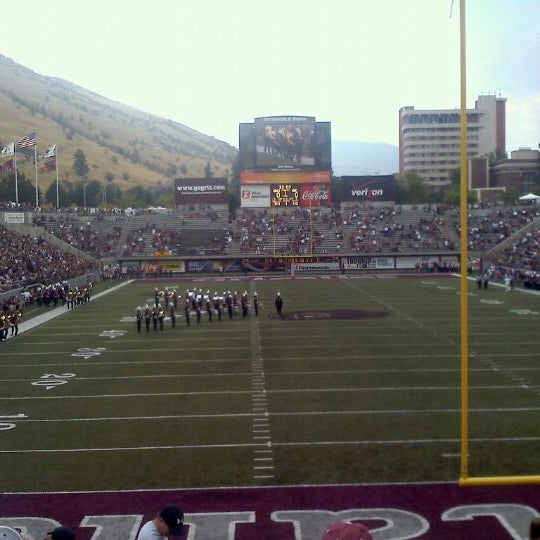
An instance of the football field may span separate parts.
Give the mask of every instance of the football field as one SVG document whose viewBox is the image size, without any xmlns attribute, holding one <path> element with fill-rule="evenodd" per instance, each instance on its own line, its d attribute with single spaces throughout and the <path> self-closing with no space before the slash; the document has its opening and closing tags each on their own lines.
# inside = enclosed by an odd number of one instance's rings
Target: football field
<svg viewBox="0 0 540 540">
<path fill-rule="evenodd" d="M 370 483 L 456 481 L 460 475 L 460 280 L 453 276 L 427 275 L 419 276 L 297 276 L 293 278 L 201 278 L 195 281 L 164 279 L 121 284 L 72 310 L 60 307 L 57 316 L 0 344 L 0 425 L 2 437 L 0 471 L 4 492 L 82 491 L 254 486 L 323 485 Z M 494 286 L 480 291 L 471 280 L 469 288 L 469 436 L 469 476 L 540 475 L 540 332 L 539 296 Z M 263 305 L 258 317 L 238 313 L 209 321 L 206 314 L 186 325 L 183 308 L 187 288 L 213 292 L 257 292 Z M 182 297 L 176 327 L 166 318 L 163 330 L 136 332 L 135 307 L 154 304 L 154 289 L 176 289 Z M 274 297 L 279 290 L 284 299 L 283 318 L 275 316 Z"/>
</svg>

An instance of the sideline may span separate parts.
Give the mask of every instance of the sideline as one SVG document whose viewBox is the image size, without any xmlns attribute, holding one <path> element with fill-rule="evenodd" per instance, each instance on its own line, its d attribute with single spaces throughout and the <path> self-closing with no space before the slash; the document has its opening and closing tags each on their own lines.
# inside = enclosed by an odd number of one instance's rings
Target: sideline
<svg viewBox="0 0 540 540">
<path fill-rule="evenodd" d="M 22 321 L 19 325 L 19 334 L 26 332 L 57 317 L 69 312 L 69 311 L 65 305 L 50 310 L 30 319 Z M 132 282 L 131 279 L 120 284 L 105 290 L 91 297 L 91 301 L 96 300 Z M 7 342 L 15 336 L 9 336 Z"/>
<path fill-rule="evenodd" d="M 526 288 L 522 287 L 514 287 L 512 291 L 519 292 L 526 294 L 532 294 L 530 295 L 540 296 L 540 291 Z M 501 288 L 505 288 L 505 284 L 493 281 L 489 281 L 489 285 Z M 472 282 L 476 282 L 476 276 L 467 276 L 467 280 Z M 458 273 L 454 273 L 450 275 L 460 278 L 462 276 Z"/>
</svg>

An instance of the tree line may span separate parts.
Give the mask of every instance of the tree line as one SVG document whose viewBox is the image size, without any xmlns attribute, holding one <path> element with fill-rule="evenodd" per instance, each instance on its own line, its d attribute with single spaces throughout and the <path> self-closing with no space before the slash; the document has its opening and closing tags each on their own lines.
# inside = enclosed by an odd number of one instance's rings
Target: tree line
<svg viewBox="0 0 540 540">
<path fill-rule="evenodd" d="M 110 174 L 106 175 L 105 182 L 89 178 L 90 170 L 84 152 L 79 149 L 74 153 L 72 169 L 76 176 L 76 180 L 62 179 L 57 183 L 53 181 L 45 191 L 38 184 L 38 195 L 40 206 L 56 207 L 58 201 L 61 208 L 72 207 L 144 208 L 150 206 L 161 206 L 171 208 L 175 207 L 175 195 L 174 186 L 161 184 L 146 188 L 138 184 L 123 191 L 114 181 L 114 175 Z M 440 203 L 456 206 L 460 204 L 460 168 L 451 171 L 449 184 L 440 188 L 433 188 L 425 178 L 414 172 L 406 173 L 403 178 L 398 178 L 396 186 L 395 204 L 413 204 Z M 15 202 L 18 194 L 18 202 L 27 205 L 35 205 L 36 189 L 34 182 L 19 171 L 17 178 L 17 194 L 14 174 L 5 175 L 0 178 L 0 201 Z M 241 167 L 237 156 L 232 168 L 229 204 L 231 212 L 240 206 L 240 179 Z M 338 207 L 341 203 L 341 191 L 340 178 L 332 175 L 331 188 L 333 204 Z M 502 195 L 503 201 L 514 201 L 519 197 L 519 193 L 507 192 Z M 206 178 L 210 178 L 214 175 L 209 161 L 203 170 Z M 475 192 L 468 192 L 468 202 L 476 202 Z"/>
</svg>

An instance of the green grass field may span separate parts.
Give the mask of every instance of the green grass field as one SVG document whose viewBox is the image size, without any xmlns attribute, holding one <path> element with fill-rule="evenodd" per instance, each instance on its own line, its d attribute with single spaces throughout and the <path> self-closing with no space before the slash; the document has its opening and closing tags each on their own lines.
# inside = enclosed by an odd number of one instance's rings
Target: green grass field
<svg viewBox="0 0 540 540">
<path fill-rule="evenodd" d="M 126 285 L 0 345 L 0 426 L 2 439 L 0 473 L 5 491 L 38 491 L 361 483 L 368 482 L 451 481 L 460 477 L 460 359 L 459 278 L 427 276 L 421 278 L 333 279 L 316 278 L 227 280 L 200 279 L 193 285 L 203 289 L 257 292 L 263 303 L 261 316 L 207 321 L 187 327 L 182 317 L 174 330 L 166 320 L 164 332 L 137 333 L 134 318 L 136 305 L 152 304 L 154 287 L 176 287 L 183 297 L 189 283 L 167 280 Z M 470 476 L 540 474 L 540 369 L 539 296 L 492 286 L 486 292 L 469 283 L 470 384 Z M 299 313 L 291 321 L 274 318 L 273 298 L 279 289 L 285 299 L 284 314 Z M 360 310 L 361 319 L 335 319 L 331 315 L 344 310 Z"/>
</svg>

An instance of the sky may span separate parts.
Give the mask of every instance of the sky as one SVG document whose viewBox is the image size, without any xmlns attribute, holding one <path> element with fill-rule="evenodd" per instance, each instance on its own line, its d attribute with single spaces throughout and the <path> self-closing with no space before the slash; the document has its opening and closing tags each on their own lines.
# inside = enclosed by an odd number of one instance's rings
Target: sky
<svg viewBox="0 0 540 540">
<path fill-rule="evenodd" d="M 318 121 L 331 121 L 333 140 L 398 144 L 398 109 L 411 105 L 418 109 L 460 108 L 460 0 L 151 0 L 27 0 L 3 3 L 0 53 L 41 75 L 59 77 L 111 99 L 177 122 L 238 147 L 238 124 L 261 116 L 282 115 L 314 116 Z M 466 82 L 467 108 L 473 108 L 477 95 L 494 94 L 507 98 L 506 109 L 507 151 L 523 147 L 538 148 L 540 133 L 540 0 L 466 0 Z"/>
</svg>

